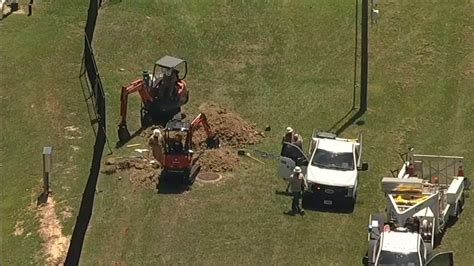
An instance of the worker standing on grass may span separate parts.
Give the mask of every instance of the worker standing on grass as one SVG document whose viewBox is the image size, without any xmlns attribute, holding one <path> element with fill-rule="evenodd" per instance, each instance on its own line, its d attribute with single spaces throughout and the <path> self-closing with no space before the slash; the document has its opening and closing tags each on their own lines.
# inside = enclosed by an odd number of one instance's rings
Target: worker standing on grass
<svg viewBox="0 0 474 266">
<path fill-rule="evenodd" d="M 307 184 L 301 169 L 300 167 L 296 166 L 293 171 L 294 172 L 290 177 L 289 183 L 290 183 L 292 195 L 293 196 L 291 210 L 288 214 L 293 215 L 300 213 L 298 214 L 304 215 L 304 211 L 301 206 L 301 204 L 302 194 L 307 187 Z"/>
<path fill-rule="evenodd" d="M 282 143 L 285 142 L 287 142 L 293 144 L 297 146 L 301 149 L 303 149 L 303 139 L 300 135 L 295 132 L 293 128 L 287 126 L 285 135 L 283 136 Z"/>
<path fill-rule="evenodd" d="M 163 142 L 163 137 L 161 131 L 158 129 L 154 129 L 153 132 L 152 136 L 149 138 L 149 142 L 148 143 L 152 150 L 152 154 L 156 161 L 158 161 L 161 166 L 164 164 Z"/>
</svg>

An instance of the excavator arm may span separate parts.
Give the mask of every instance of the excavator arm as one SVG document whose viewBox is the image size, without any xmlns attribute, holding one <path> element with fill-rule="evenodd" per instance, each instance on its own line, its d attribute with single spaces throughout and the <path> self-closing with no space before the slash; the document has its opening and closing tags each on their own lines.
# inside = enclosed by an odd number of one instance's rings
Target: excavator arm
<svg viewBox="0 0 474 266">
<path fill-rule="evenodd" d="M 188 148 L 192 146 L 192 138 L 195 130 L 201 125 L 202 125 L 205 131 L 207 136 L 206 143 L 209 149 L 210 148 L 217 148 L 221 145 L 219 139 L 216 134 L 212 130 L 207 120 L 207 118 L 204 113 L 200 113 L 199 115 L 195 117 L 193 121 L 191 123 L 187 136 L 186 141 L 186 145 Z"/>
<path fill-rule="evenodd" d="M 120 110 L 120 119 L 121 117 L 120 123 L 118 126 L 118 132 L 119 140 L 123 142 L 130 138 L 130 134 L 127 127 L 127 122 L 128 100 L 128 96 L 133 93 L 138 92 L 140 96 L 143 103 L 150 102 L 154 99 L 152 97 L 150 94 L 146 84 L 143 79 L 138 79 L 127 85 L 122 87 L 120 101 L 121 101 Z"/>
</svg>

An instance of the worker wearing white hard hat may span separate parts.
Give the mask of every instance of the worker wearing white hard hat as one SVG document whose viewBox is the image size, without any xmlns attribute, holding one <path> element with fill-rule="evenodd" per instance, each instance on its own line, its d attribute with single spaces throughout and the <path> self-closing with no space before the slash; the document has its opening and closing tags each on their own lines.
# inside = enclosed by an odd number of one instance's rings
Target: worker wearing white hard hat
<svg viewBox="0 0 474 266">
<path fill-rule="evenodd" d="M 164 165 L 164 161 L 163 140 L 163 136 L 160 130 L 158 129 L 154 129 L 148 141 L 148 143 L 151 148 L 153 157 L 160 165 Z"/>
<path fill-rule="evenodd" d="M 282 143 L 285 142 L 293 144 L 297 146 L 301 149 L 303 149 L 303 138 L 297 133 L 295 131 L 292 127 L 287 127 L 285 133 L 284 137 L 283 135 Z"/>
<path fill-rule="evenodd" d="M 287 213 L 291 215 L 299 214 L 304 215 L 304 211 L 301 206 L 301 204 L 302 194 L 307 187 L 307 184 L 301 169 L 298 165 L 293 169 L 293 173 L 290 177 L 290 180 L 289 180 L 292 196 L 293 197 L 292 201 L 291 210 Z"/>
</svg>

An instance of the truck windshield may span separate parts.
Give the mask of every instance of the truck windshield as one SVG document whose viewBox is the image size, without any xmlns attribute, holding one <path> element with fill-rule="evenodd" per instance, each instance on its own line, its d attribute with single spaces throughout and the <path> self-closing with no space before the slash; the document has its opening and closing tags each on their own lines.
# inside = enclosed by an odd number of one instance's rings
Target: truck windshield
<svg viewBox="0 0 474 266">
<path fill-rule="evenodd" d="M 384 266 L 421 266 L 418 254 L 414 252 L 406 254 L 387 251 L 382 250 L 377 261 L 377 265 Z"/>
<path fill-rule="evenodd" d="M 354 159 L 353 154 L 348 152 L 342 153 L 336 153 L 332 152 L 322 149 L 317 149 L 310 165 L 316 166 L 322 168 L 334 169 L 339 170 L 354 170 Z"/>
</svg>

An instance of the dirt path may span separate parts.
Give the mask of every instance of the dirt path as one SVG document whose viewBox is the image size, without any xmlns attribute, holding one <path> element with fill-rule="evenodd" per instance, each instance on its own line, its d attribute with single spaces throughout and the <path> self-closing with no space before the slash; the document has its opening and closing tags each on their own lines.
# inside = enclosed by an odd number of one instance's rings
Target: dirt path
<svg viewBox="0 0 474 266">
<path fill-rule="evenodd" d="M 46 261 L 48 265 L 62 265 L 63 262 L 67 253 L 70 237 L 62 235 L 62 226 L 55 212 L 55 202 L 53 197 L 48 198 L 48 203 L 42 206 L 38 207 L 37 214 L 39 218 L 40 225 L 38 231 L 39 234 L 44 241 L 43 248 L 46 255 Z"/>
</svg>

